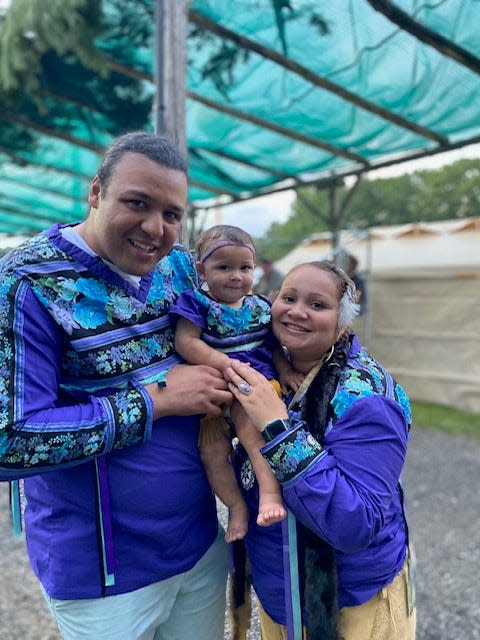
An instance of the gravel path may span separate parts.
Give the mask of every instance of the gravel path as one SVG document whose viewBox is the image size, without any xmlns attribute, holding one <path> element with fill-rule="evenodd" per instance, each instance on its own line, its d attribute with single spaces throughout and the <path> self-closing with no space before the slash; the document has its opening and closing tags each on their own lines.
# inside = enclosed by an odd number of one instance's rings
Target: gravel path
<svg viewBox="0 0 480 640">
<path fill-rule="evenodd" d="M 408 508 L 412 533 L 417 555 L 418 640 L 480 640 L 480 598 L 479 594 L 480 548 L 480 501 L 478 488 L 480 480 L 480 441 L 451 436 L 432 430 L 418 430 L 412 440 L 404 480 L 408 496 Z M 8 510 L 8 490 L 6 485 L 0 488 L 0 640 L 59 640 L 60 636 L 51 620 L 36 582 L 27 562 L 23 539 L 11 539 Z M 249 634 L 249 640 L 257 640 L 259 636 L 255 616 L 254 626 Z M 227 624 L 224 639 L 231 640 Z"/>
</svg>

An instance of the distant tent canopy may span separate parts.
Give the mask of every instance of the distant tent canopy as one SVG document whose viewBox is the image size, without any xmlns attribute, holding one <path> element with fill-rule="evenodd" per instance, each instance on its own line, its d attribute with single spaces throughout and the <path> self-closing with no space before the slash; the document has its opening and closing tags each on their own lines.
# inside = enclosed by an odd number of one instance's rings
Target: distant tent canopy
<svg viewBox="0 0 480 640">
<path fill-rule="evenodd" d="M 372 227 L 366 232 L 359 233 L 353 230 L 342 230 L 341 235 L 341 251 L 353 254 L 359 262 L 358 269 L 362 272 L 371 272 L 376 275 L 385 274 L 394 277 L 407 273 L 409 277 L 415 274 L 427 272 L 437 273 L 442 270 L 461 270 L 466 267 L 480 274 L 480 217 L 473 217 L 460 220 L 447 220 Z M 276 266 L 284 273 L 301 263 L 324 259 L 332 259 L 333 253 L 330 232 L 320 232 L 307 238 L 286 255 L 276 262 Z M 476 297 L 474 303 L 478 305 Z"/>
<path fill-rule="evenodd" d="M 402 0 L 401 7 L 387 0 L 339 0 L 330 3 L 302 0 L 191 0 L 188 11 L 187 127 L 191 207 L 201 208 L 239 201 L 271 192 L 312 183 L 325 185 L 342 177 L 480 141 L 480 38 L 480 2 Z M 33 233 L 57 221 L 73 221 L 85 215 L 88 182 L 97 169 L 102 151 L 115 136 L 128 130 L 153 128 L 152 110 L 155 94 L 155 9 L 161 10 L 162 0 L 49 0 L 47 5 L 26 0 L 13 0 L 0 26 L 0 233 Z"/>
</svg>

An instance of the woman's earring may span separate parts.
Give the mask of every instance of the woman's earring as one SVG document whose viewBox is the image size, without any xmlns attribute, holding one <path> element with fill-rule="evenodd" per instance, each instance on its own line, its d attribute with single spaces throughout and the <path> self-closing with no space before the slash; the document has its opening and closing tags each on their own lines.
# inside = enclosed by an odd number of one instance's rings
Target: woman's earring
<svg viewBox="0 0 480 640">
<path fill-rule="evenodd" d="M 334 352 L 334 345 L 332 345 L 330 349 L 330 351 L 326 357 L 324 361 L 324 363 L 328 362 L 331 358 Z"/>
</svg>

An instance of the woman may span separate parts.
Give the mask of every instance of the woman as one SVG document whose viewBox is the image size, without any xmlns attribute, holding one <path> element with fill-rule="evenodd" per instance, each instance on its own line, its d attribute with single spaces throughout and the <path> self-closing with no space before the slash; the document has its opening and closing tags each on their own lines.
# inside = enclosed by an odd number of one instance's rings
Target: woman
<svg viewBox="0 0 480 640">
<path fill-rule="evenodd" d="M 294 398 L 287 398 L 287 407 L 271 390 L 265 379 L 246 364 L 231 364 L 229 388 L 266 442 L 262 452 L 282 486 L 285 503 L 296 519 L 296 527 L 275 525 L 262 530 L 251 521 L 246 541 L 255 588 L 264 610 L 261 614 L 263 640 L 286 638 L 285 624 L 290 626 L 289 639 L 301 636 L 301 623 L 308 640 L 412 640 L 415 636 L 415 618 L 408 547 L 408 531 L 403 508 L 403 494 L 399 481 L 407 450 L 410 416 L 408 398 L 389 373 L 362 348 L 358 338 L 348 332 L 357 311 L 354 284 L 342 270 L 326 261 L 296 266 L 286 277 L 272 308 L 273 331 L 287 351 L 294 367 L 307 376 Z M 239 449 L 236 461 L 248 504 L 254 507 L 257 492 L 245 458 Z M 242 422 L 240 414 L 233 417 L 243 439 L 248 438 L 248 421 Z M 282 566 L 282 545 L 290 550 Z M 302 605 L 296 606 L 296 588 Z M 302 623 L 297 622 L 302 608 Z"/>
</svg>

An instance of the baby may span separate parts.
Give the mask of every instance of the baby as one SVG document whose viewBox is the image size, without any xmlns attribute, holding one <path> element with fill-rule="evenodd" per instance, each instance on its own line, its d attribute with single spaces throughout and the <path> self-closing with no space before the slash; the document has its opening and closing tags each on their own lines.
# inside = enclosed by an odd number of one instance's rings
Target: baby
<svg viewBox="0 0 480 640">
<path fill-rule="evenodd" d="M 224 373 L 233 358 L 250 364 L 271 380 L 279 395 L 289 389 L 297 390 L 304 376 L 293 369 L 284 356 L 281 347 L 274 339 L 270 325 L 270 302 L 266 298 L 251 294 L 255 264 L 255 249 L 251 236 L 237 226 L 217 225 L 200 235 L 196 244 L 197 268 L 203 283 L 201 290 L 183 292 L 170 312 L 178 317 L 175 341 L 176 351 L 190 364 L 209 364 Z M 214 492 L 229 509 L 229 520 L 225 538 L 227 542 L 243 538 L 248 529 L 248 512 L 229 459 L 231 452 L 231 429 L 225 420 L 204 418 L 202 422 L 199 443 L 201 457 Z M 244 443 L 258 482 L 260 495 L 257 523 L 263 527 L 285 519 L 286 513 L 279 485 L 260 452 L 263 441 L 259 433 L 257 444 Z M 276 368 L 281 382 L 276 381 Z"/>
</svg>

